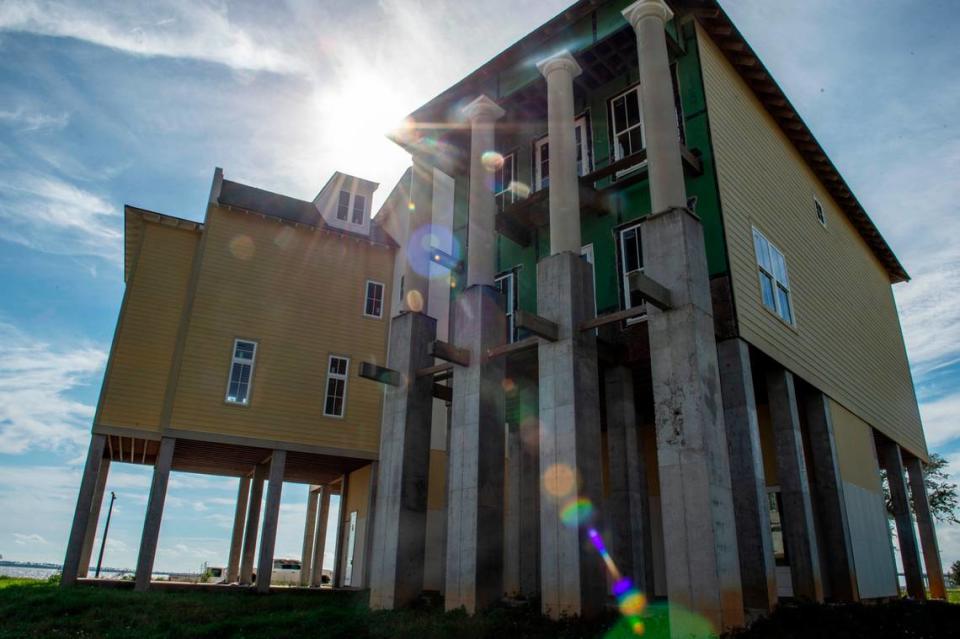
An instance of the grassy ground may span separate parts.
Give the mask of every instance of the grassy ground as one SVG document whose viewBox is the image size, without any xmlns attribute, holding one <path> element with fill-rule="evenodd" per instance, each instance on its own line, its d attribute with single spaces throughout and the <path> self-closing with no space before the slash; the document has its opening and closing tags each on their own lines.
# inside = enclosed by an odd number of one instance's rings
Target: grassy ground
<svg viewBox="0 0 960 639">
<path fill-rule="evenodd" d="M 499 608 L 471 618 L 459 613 L 444 613 L 432 606 L 397 612 L 369 612 L 363 594 L 340 592 L 293 592 L 260 597 L 244 592 L 162 592 L 141 594 L 128 591 L 81 586 L 66 591 L 45 581 L 0 578 L 0 639 L 18 637 L 98 637 L 147 639 L 181 637 L 224 637 L 261 638 L 286 636 L 360 639 L 398 638 L 427 639 L 447 637 L 510 639 L 514 637 L 545 638 L 631 637 L 630 629 L 614 615 L 600 622 L 550 622 L 527 608 Z M 938 602 L 919 604 L 904 601 L 872 606 L 783 606 L 774 616 L 737 635 L 736 639 L 834 637 L 875 639 L 885 637 L 933 638 L 955 636 L 960 624 L 960 607 Z M 645 637 L 665 637 L 665 610 L 654 607 L 646 621 Z"/>
</svg>

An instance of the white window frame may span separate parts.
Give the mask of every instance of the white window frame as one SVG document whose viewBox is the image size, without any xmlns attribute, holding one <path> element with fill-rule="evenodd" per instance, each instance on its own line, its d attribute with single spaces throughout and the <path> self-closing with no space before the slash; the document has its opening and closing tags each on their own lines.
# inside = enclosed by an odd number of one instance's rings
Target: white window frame
<svg viewBox="0 0 960 639">
<path fill-rule="evenodd" d="M 353 198 L 351 192 L 345 189 L 341 189 L 337 196 L 337 207 L 336 218 L 341 221 L 349 223 L 351 218 L 352 204 Z M 346 201 L 344 204 L 343 197 L 346 194 Z M 341 211 L 344 211 L 344 216 L 341 218 Z"/>
<path fill-rule="evenodd" d="M 517 155 L 516 151 L 503 155 L 503 162 L 496 168 L 494 178 L 494 195 L 498 210 L 502 211 L 517 200 L 516 183 Z M 507 167 L 509 167 L 509 175 L 507 175 Z M 497 190 L 498 183 L 501 188 Z"/>
<path fill-rule="evenodd" d="M 356 193 L 344 188 L 339 191 L 337 195 L 337 200 L 336 219 L 340 222 L 356 227 L 362 227 L 368 216 L 368 197 L 361 193 Z M 360 212 L 361 214 L 359 222 L 355 221 L 355 209 L 358 202 L 358 198 L 362 206 Z M 342 198 L 345 193 L 348 197 L 344 205 Z M 340 213 L 345 210 L 346 216 L 341 218 Z"/>
<path fill-rule="evenodd" d="M 356 193 L 352 195 L 350 211 L 350 223 L 357 226 L 363 225 L 366 214 L 366 196 Z M 357 208 L 358 203 L 360 204 L 360 208 L 358 212 Z M 357 214 L 359 211 L 359 221 L 357 221 Z"/>
<path fill-rule="evenodd" d="M 516 268 L 496 276 L 494 282 L 495 286 L 503 293 L 503 289 L 500 283 L 504 281 L 510 281 L 510 287 L 509 289 L 512 294 L 512 300 L 509 294 L 505 295 L 505 314 L 507 321 L 507 339 L 508 343 L 512 343 L 516 340 L 517 334 L 517 329 L 515 323 L 515 312 L 519 307 L 519 295 L 517 287 L 518 280 L 517 276 L 518 272 Z"/>
<path fill-rule="evenodd" d="M 789 279 L 789 270 L 785 256 L 782 251 L 754 226 L 752 230 L 758 274 L 757 282 L 761 303 L 766 309 L 775 315 L 782 321 L 792 327 L 796 327 L 796 311 Z M 769 278 L 772 288 L 774 305 L 772 306 L 764 300 L 764 277 Z M 776 266 L 777 256 L 782 263 L 783 269 L 783 280 L 778 276 Z M 779 294 L 781 290 L 785 293 L 788 307 L 787 317 L 783 308 L 783 303 Z M 762 257 L 766 257 L 766 265 L 765 265 Z M 766 254 L 762 255 L 765 250 Z"/>
<path fill-rule="evenodd" d="M 346 413 L 348 385 L 350 370 L 350 358 L 345 356 L 331 354 L 328 358 L 326 381 L 324 386 L 323 405 L 323 416 L 332 418 L 343 419 Z M 327 407 L 328 401 L 330 397 L 330 382 L 336 380 L 343 380 L 343 393 L 340 414 L 328 412 Z M 343 360 L 346 362 L 345 371 L 343 374 L 331 372 L 331 365 L 334 359 L 339 360 Z"/>
<path fill-rule="evenodd" d="M 814 203 L 815 213 L 818 221 L 822 227 L 826 228 L 827 224 L 826 217 L 826 211 L 822 203 L 818 198 L 814 197 Z"/>
<path fill-rule="evenodd" d="M 252 385 L 258 348 L 258 342 L 254 340 L 241 338 L 235 338 L 232 346 L 230 364 L 228 369 L 227 382 L 224 399 L 225 403 L 238 406 L 249 406 L 252 393 Z M 231 398 L 230 391 L 233 381 L 234 365 L 249 366 L 250 370 L 247 381 L 247 387 L 246 394 L 243 400 L 239 401 L 235 398 Z M 240 343 L 247 344 L 251 344 L 253 347 L 252 357 L 248 360 L 237 357 L 237 348 Z"/>
<path fill-rule="evenodd" d="M 386 288 L 382 282 L 367 279 L 365 284 L 363 306 L 363 316 L 376 319 L 382 319 L 383 315 Z M 372 299 L 370 295 L 370 290 L 371 286 L 380 286 L 380 314 L 371 314 L 367 312 L 367 308 L 368 302 Z"/>
<path fill-rule="evenodd" d="M 624 227 L 617 231 L 618 267 L 620 278 L 620 286 L 623 303 L 623 311 L 634 307 L 631 301 L 629 277 L 631 273 L 638 272 L 643 273 L 645 269 L 642 261 L 641 226 L 641 221 Z M 629 271 L 626 270 L 626 251 L 625 238 L 626 234 L 632 230 L 636 230 L 640 252 L 641 261 L 640 268 Z M 628 325 L 643 320 L 643 315 L 625 320 Z M 646 307 L 646 302 L 642 302 L 640 306 Z"/>
<path fill-rule="evenodd" d="M 591 146 L 589 142 L 589 131 L 587 114 L 585 113 L 574 119 L 575 131 L 580 129 L 580 143 L 578 147 L 581 159 L 578 169 L 578 175 L 582 177 L 592 171 L 592 159 Z M 534 192 L 549 186 L 549 182 L 543 185 L 541 173 L 542 169 L 541 154 L 544 146 L 549 146 L 549 136 L 545 135 L 534 142 Z M 548 151 L 547 163 L 549 167 L 549 149 Z M 546 179 L 549 181 L 549 174 Z"/>
<path fill-rule="evenodd" d="M 618 161 L 641 150 L 646 148 L 646 140 L 643 122 L 643 107 L 640 92 L 640 85 L 638 84 L 610 98 L 608 102 L 610 129 L 612 136 L 611 142 L 614 154 L 614 161 Z M 638 122 L 618 131 L 615 115 L 614 104 L 618 99 L 622 98 L 636 92 L 638 108 Z M 617 141 L 619 135 L 635 130 L 639 128 L 641 147 L 629 153 L 622 151 Z M 618 177 L 643 165 L 647 162 L 643 161 L 632 167 L 616 173 Z"/>
</svg>

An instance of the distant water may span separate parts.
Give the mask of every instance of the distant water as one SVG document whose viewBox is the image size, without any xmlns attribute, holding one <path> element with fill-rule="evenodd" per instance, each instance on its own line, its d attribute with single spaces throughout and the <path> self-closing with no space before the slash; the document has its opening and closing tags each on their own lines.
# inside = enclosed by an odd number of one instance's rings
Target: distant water
<svg viewBox="0 0 960 639">
<path fill-rule="evenodd" d="M 55 574 L 59 573 L 60 569 L 54 568 L 26 567 L 18 566 L 0 565 L 0 575 L 21 578 L 42 579 L 44 580 Z M 100 576 L 107 577 L 115 577 L 118 573 L 114 571 L 102 570 Z M 93 576 L 93 569 L 90 569 L 89 576 Z"/>
</svg>

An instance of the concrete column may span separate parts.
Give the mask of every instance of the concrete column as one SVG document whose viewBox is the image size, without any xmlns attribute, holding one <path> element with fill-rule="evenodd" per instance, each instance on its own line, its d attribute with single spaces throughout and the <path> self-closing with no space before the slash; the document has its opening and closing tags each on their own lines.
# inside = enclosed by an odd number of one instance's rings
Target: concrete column
<svg viewBox="0 0 960 639">
<path fill-rule="evenodd" d="M 752 615 L 770 613 L 777 603 L 776 567 L 773 554 L 768 501 L 749 347 L 742 339 L 729 339 L 718 344 L 718 358 L 729 459 L 732 484 L 737 487 L 733 494 L 744 606 Z"/>
<path fill-rule="evenodd" d="M 573 79 L 583 71 L 569 51 L 565 50 L 538 63 L 537 67 L 546 80 L 547 90 L 550 183 L 549 181 L 550 251 L 552 255 L 565 251 L 579 253 L 581 244 L 579 185 L 576 163 L 576 146 L 575 133 Z"/>
<path fill-rule="evenodd" d="M 776 452 L 777 469 L 783 507 L 783 536 L 791 572 L 794 597 L 814 601 L 823 601 L 823 586 L 818 543 L 800 425 L 794 379 L 792 374 L 776 364 L 772 364 L 766 371 L 766 386 Z"/>
<path fill-rule="evenodd" d="M 520 594 L 520 516 L 521 442 L 518 424 L 509 423 L 508 426 L 506 450 L 507 466 L 504 526 L 503 581 L 504 593 L 509 596 L 515 596 Z"/>
<path fill-rule="evenodd" d="M 744 617 L 729 462 L 723 418 L 711 296 L 702 225 L 687 208 L 664 26 L 672 14 L 662 0 L 640 0 L 622 11 L 636 31 L 641 85 L 642 114 L 649 166 L 652 213 L 641 228 L 646 274 L 670 291 L 674 308 L 664 311 L 651 307 L 648 321 L 664 535 L 667 589 L 670 600 L 706 618 L 719 631 L 742 625 Z M 671 633 L 681 637 L 686 631 L 680 608 L 671 609 Z"/>
<path fill-rule="evenodd" d="M 930 593 L 931 597 L 935 599 L 946 599 L 946 592 L 940 556 L 933 518 L 930 509 L 921 461 L 915 457 L 911 456 L 906 459 L 905 463 L 908 474 L 914 513 L 916 514 L 924 562 L 926 567 Z"/>
<path fill-rule="evenodd" d="M 632 370 L 625 366 L 613 366 L 604 372 L 604 391 L 606 410 L 609 489 L 606 508 L 611 551 L 621 573 L 629 578 L 641 592 L 649 593 L 653 591 L 651 540 L 649 525 L 649 495 L 646 476 L 646 466 L 639 435 Z"/>
<path fill-rule="evenodd" d="M 453 365 L 453 394 L 448 457 L 450 467 L 447 506 L 447 550 L 445 582 L 445 604 L 447 611 L 462 607 L 471 614 L 500 600 L 503 594 L 503 543 L 505 427 L 503 382 L 505 366 L 504 357 L 489 359 L 485 357 L 486 350 L 506 343 L 506 324 L 501 295 L 492 285 L 470 285 L 457 300 L 454 317 L 457 346 L 470 352 L 470 366 Z M 470 245 L 470 257 L 479 247 Z M 489 262 L 494 263 L 491 246 Z"/>
<path fill-rule="evenodd" d="M 240 562 L 243 544 L 245 522 L 250 492 L 251 478 L 243 475 L 239 480 L 237 499 L 226 572 L 226 583 L 234 583 L 239 581 L 240 571 Z"/>
<path fill-rule="evenodd" d="M 333 583 L 334 587 L 340 588 L 344 586 L 344 572 L 346 567 L 347 559 L 345 555 L 347 547 L 345 537 L 346 525 L 349 515 L 347 508 L 347 504 L 349 485 L 349 476 L 345 474 L 341 477 L 340 484 L 340 493 L 337 528 L 335 544 L 334 560 Z"/>
<path fill-rule="evenodd" d="M 135 577 L 135 591 L 145 591 L 149 589 L 155 558 L 169 476 L 176 440 L 169 437 L 162 437 L 160 443 L 160 447 L 155 463 L 151 489 L 149 494 Z"/>
<path fill-rule="evenodd" d="M 469 214 L 468 227 L 467 286 L 479 285 L 492 285 L 496 271 L 495 252 L 495 224 L 496 206 L 492 190 L 493 170 L 485 165 L 482 159 L 483 153 L 495 151 L 494 140 L 494 122 L 506 113 L 492 100 L 482 94 L 462 110 L 471 124 Z"/>
<path fill-rule="evenodd" d="M 271 459 L 269 469 L 269 480 L 262 529 L 257 571 L 256 588 L 258 592 L 263 593 L 269 592 L 272 576 L 272 571 L 282 489 L 284 476 L 286 457 L 286 450 L 274 450 Z"/>
<path fill-rule="evenodd" d="M 318 500 L 318 495 L 311 485 L 308 489 L 307 503 L 301 560 L 300 581 L 300 586 L 309 586 L 313 556 L 313 546 L 315 535 L 316 519 Z"/>
<path fill-rule="evenodd" d="M 372 549 L 373 541 L 373 530 L 375 523 L 375 507 L 377 499 L 377 481 L 379 470 L 379 465 L 377 461 L 372 461 L 371 465 L 370 478 L 368 488 L 368 495 L 367 518 L 365 533 L 363 561 L 363 570 L 361 584 L 363 588 L 370 588 L 370 583 Z"/>
<path fill-rule="evenodd" d="M 109 476 L 110 458 L 104 457 L 101 461 L 98 473 L 96 487 L 91 506 L 78 573 L 79 578 L 87 577 L 98 525 L 106 483 Z"/>
<path fill-rule="evenodd" d="M 519 572 L 520 594 L 531 599 L 540 598 L 540 503 L 541 477 L 539 467 L 539 432 L 538 419 L 531 417 L 520 423 L 521 453 L 520 463 L 519 532 Z M 537 404 L 537 386 L 530 380 L 521 380 L 519 392 L 532 394 L 532 403 Z"/>
<path fill-rule="evenodd" d="M 434 365 L 433 358 L 428 355 L 427 345 L 436 339 L 436 320 L 420 313 L 409 312 L 393 318 L 389 338 L 387 365 L 401 374 L 403 382 L 401 386 L 387 386 L 384 395 L 381 434 L 378 485 L 372 559 L 370 605 L 372 609 L 393 609 L 413 602 L 422 593 L 426 526 L 427 494 L 432 404 L 432 376 L 416 376 L 416 370 Z"/>
<path fill-rule="evenodd" d="M 320 502 L 313 548 L 313 554 L 310 584 L 313 588 L 322 586 L 322 577 L 329 513 L 330 491 L 329 486 L 322 486 L 319 495 Z"/>
<path fill-rule="evenodd" d="M 881 462 L 886 472 L 897 531 L 898 544 L 905 576 L 908 596 L 921 601 L 927 597 L 921 570 L 920 556 L 910 510 L 904 466 L 899 445 L 891 440 L 885 438 L 878 442 Z"/>
<path fill-rule="evenodd" d="M 254 569 L 255 553 L 257 543 L 264 484 L 268 469 L 265 464 L 258 464 L 255 468 L 250 493 L 241 561 L 239 580 L 241 584 L 249 584 L 253 583 L 252 577 Z"/>
<path fill-rule="evenodd" d="M 677 119 L 668 54 L 666 45 L 665 24 L 674 15 L 663 0 L 639 0 L 623 10 L 623 14 L 636 31 L 639 62 L 640 87 L 643 127 L 650 177 L 651 207 L 654 212 L 669 208 L 686 206 L 686 196 Z"/>
<path fill-rule="evenodd" d="M 106 435 L 93 434 L 88 448 L 88 452 L 81 480 L 74 517 L 68 542 L 61 577 L 61 586 L 68 587 L 74 585 L 79 575 L 87 530 L 90 522 L 90 515 L 97 487 L 99 471 L 103 458 L 103 454 L 106 443 Z"/>
<path fill-rule="evenodd" d="M 812 475 L 817 507 L 820 517 L 823 563 L 829 582 L 831 600 L 850 602 L 859 601 L 859 592 L 850 531 L 836 447 L 828 397 L 818 390 L 810 389 L 803 394 L 804 411 L 811 449 Z"/>
<path fill-rule="evenodd" d="M 564 508 L 583 498 L 602 513 L 601 450 L 598 374 L 595 336 L 592 331 L 579 331 L 579 323 L 593 316 L 593 280 L 591 266 L 577 254 L 564 252 L 545 258 L 538 265 L 538 309 L 539 315 L 558 324 L 559 337 L 556 342 L 541 340 L 538 349 L 539 363 L 540 471 L 545 483 L 540 497 L 541 563 L 541 597 L 543 613 L 555 618 L 567 615 L 594 616 L 601 611 L 605 596 L 605 580 L 599 555 L 585 540 L 585 522 L 562 521 Z"/>
<path fill-rule="evenodd" d="M 406 244 L 402 247 L 407 259 L 403 260 L 403 285 L 404 295 L 401 305 L 401 312 L 427 312 L 429 296 L 429 268 L 430 260 L 429 231 L 432 221 L 433 177 L 432 168 L 422 163 L 415 157 L 413 161 L 410 191 L 410 199 L 407 222 Z"/>
</svg>

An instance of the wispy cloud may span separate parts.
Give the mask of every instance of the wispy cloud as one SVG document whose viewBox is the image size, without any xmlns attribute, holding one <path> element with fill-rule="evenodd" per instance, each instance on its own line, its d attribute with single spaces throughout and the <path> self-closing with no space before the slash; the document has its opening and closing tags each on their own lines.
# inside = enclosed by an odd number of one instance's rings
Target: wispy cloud
<svg viewBox="0 0 960 639">
<path fill-rule="evenodd" d="M 920 409 L 928 445 L 934 447 L 944 444 L 960 437 L 960 392 L 953 392 L 935 400 L 921 403 Z"/>
<path fill-rule="evenodd" d="M 85 445 L 94 411 L 93 406 L 69 398 L 70 391 L 84 385 L 96 383 L 106 360 L 105 350 L 91 345 L 54 346 L 26 335 L 9 324 L 0 323 L 0 453 L 22 453 L 32 449 L 63 450 L 75 450 Z"/>
<path fill-rule="evenodd" d="M 46 544 L 48 543 L 41 535 L 34 533 L 30 534 L 18 533 L 12 533 L 16 544 L 21 545 L 27 545 Z"/>
<path fill-rule="evenodd" d="M 38 111 L 31 110 L 21 106 L 13 110 L 0 110 L 0 123 L 9 125 L 21 131 L 35 131 L 43 129 L 61 129 L 69 123 L 70 114 L 65 112 L 54 115 Z"/>
</svg>

